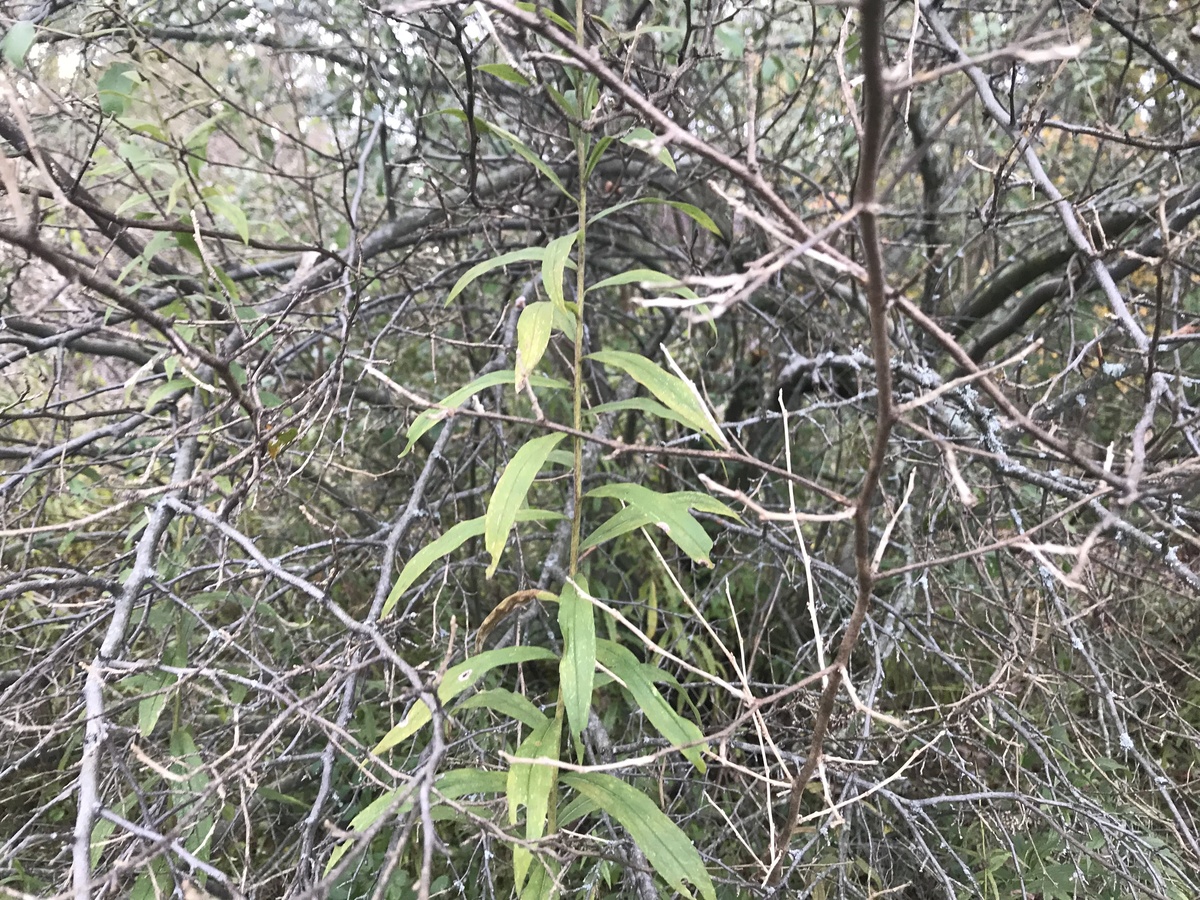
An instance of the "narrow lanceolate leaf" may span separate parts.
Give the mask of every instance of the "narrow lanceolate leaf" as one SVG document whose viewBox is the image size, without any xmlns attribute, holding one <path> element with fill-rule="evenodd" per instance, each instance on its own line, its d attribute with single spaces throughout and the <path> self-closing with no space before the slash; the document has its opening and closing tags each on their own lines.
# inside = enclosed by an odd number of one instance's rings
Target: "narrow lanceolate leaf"
<svg viewBox="0 0 1200 900">
<path fill-rule="evenodd" d="M 532 83 L 525 75 L 510 65 L 498 63 L 491 63 L 477 66 L 477 70 L 509 82 L 523 86 L 528 86 Z"/>
<path fill-rule="evenodd" d="M 527 763 L 514 763 L 510 769 L 507 781 L 509 823 L 516 824 L 520 805 L 526 808 L 526 840 L 536 840 L 544 835 L 550 800 L 558 772 L 557 767 L 543 764 Z M 549 717 L 522 742 L 515 755 L 521 758 L 546 758 L 557 760 L 561 719 L 555 716 Z M 532 858 L 530 852 L 522 847 L 514 846 L 514 871 L 515 885 L 518 891 L 524 882 Z"/>
<path fill-rule="evenodd" d="M 470 768 L 448 770 L 439 775 L 434 785 L 434 804 L 443 799 L 453 801 L 472 794 L 502 793 L 506 788 L 506 773 Z M 411 784 L 383 793 L 360 811 L 350 822 L 351 833 L 366 831 L 391 808 L 391 815 L 398 818 L 412 809 L 417 793 Z M 340 859 L 356 843 L 353 838 L 344 842 L 335 849 L 325 867 L 325 874 L 332 870 Z"/>
<path fill-rule="evenodd" d="M 620 680 L 653 727 L 703 773 L 706 769 L 703 753 L 704 747 L 698 743 L 703 740 L 703 734 L 696 724 L 677 713 L 667 702 L 653 682 L 658 675 L 657 667 L 640 663 L 628 648 L 607 640 L 598 640 L 596 644 L 596 658 Z"/>
<path fill-rule="evenodd" d="M 519 449 L 500 476 L 489 504 L 485 519 L 485 547 L 492 558 L 485 574 L 490 579 L 496 570 L 510 531 L 532 483 L 545 462 L 548 455 L 565 436 L 559 433 L 546 435 L 531 440 Z"/>
<path fill-rule="evenodd" d="M 719 444 L 729 450 L 730 443 L 721 430 L 709 406 L 704 399 L 695 383 L 689 379 L 676 362 L 665 345 L 659 345 L 661 349 L 675 375 L 690 391 L 707 424 L 706 432 L 713 435 Z"/>
<path fill-rule="evenodd" d="M 612 276 L 601 281 L 588 288 L 589 292 L 609 287 L 618 286 L 634 283 L 655 285 L 689 299 L 699 299 L 694 291 L 679 282 L 677 278 L 652 269 L 634 269 Z"/>
<path fill-rule="evenodd" d="M 676 172 L 676 167 L 670 153 L 661 139 L 648 129 L 639 127 L 634 129 L 622 139 L 622 142 L 651 156 L 672 171 Z"/>
<path fill-rule="evenodd" d="M 420 438 L 438 423 L 449 416 L 472 396 L 490 387 L 514 383 L 516 377 L 514 370 L 499 370 L 479 377 L 441 400 L 436 408 L 425 410 L 414 419 L 407 432 L 408 441 L 400 456 L 406 455 Z M 530 375 L 527 382 L 536 387 L 559 389 L 569 389 L 570 385 L 561 380 Z"/>
<path fill-rule="evenodd" d="M 680 828 L 658 808 L 649 797 L 617 778 L 601 773 L 562 773 L 562 781 L 576 791 L 590 799 L 620 823 L 629 833 L 658 875 L 683 896 L 693 900 L 694 896 L 687 888 L 688 882 L 695 887 L 703 900 L 716 900 L 715 889 L 698 852 Z"/>
<path fill-rule="evenodd" d="M 591 603 L 578 592 L 574 584 L 567 582 L 560 595 L 558 620 L 565 644 L 560 664 L 560 690 L 572 737 L 578 739 L 587 723 L 594 681 L 596 657 L 596 639 L 594 613 Z"/>
<path fill-rule="evenodd" d="M 460 547 L 468 540 L 483 534 L 485 529 L 485 516 L 457 523 L 438 538 L 414 554 L 403 568 L 386 600 L 381 613 L 381 619 L 389 614 L 405 591 L 434 563 Z M 525 509 L 518 512 L 516 520 L 521 522 L 557 520 L 563 518 L 560 512 Z"/>
<path fill-rule="evenodd" d="M 707 566 L 712 565 L 709 555 L 713 542 L 699 522 L 690 514 L 693 509 L 738 519 L 737 513 L 718 500 L 697 492 L 660 493 L 637 484 L 609 484 L 593 489 L 587 496 L 620 500 L 629 505 L 594 531 L 584 542 L 585 549 L 646 524 L 653 524 L 660 529 L 693 560 Z"/>
<path fill-rule="evenodd" d="M 609 402 L 590 407 L 586 412 L 592 415 L 600 415 L 611 412 L 636 411 L 677 422 L 690 428 L 690 422 L 683 417 L 652 398 L 646 397 L 634 397 L 628 399 Z"/>
<path fill-rule="evenodd" d="M 467 287 L 482 275 L 497 268 L 520 262 L 541 261 L 545 253 L 545 248 L 537 247 L 531 247 L 510 252 L 484 261 L 470 268 L 455 284 L 446 300 L 447 305 L 451 302 Z"/>
<path fill-rule="evenodd" d="M 692 387 L 676 376 L 665 371 L 644 356 L 624 351 L 603 350 L 588 356 L 605 365 L 620 369 L 646 388 L 661 402 L 680 416 L 693 430 L 707 434 L 720 444 L 725 445 L 726 439 L 697 398 Z"/>
<path fill-rule="evenodd" d="M 561 310 L 566 310 L 563 280 L 570 253 L 578 236 L 578 232 L 571 233 L 554 239 L 547 247 L 542 263 L 542 274 L 543 284 L 553 304 Z"/>
<path fill-rule="evenodd" d="M 515 375 L 515 388 L 518 393 L 522 391 L 528 383 L 529 378 L 545 353 L 552 329 L 555 309 L 551 303 L 543 302 L 536 302 L 527 306 L 521 313 L 517 326 L 517 345 Z"/>
<path fill-rule="evenodd" d="M 557 174 L 539 155 L 532 152 L 518 137 L 493 123 L 476 120 L 482 126 L 480 130 L 497 136 L 509 143 L 518 154 L 533 166 L 569 199 L 575 200 L 574 196 L 567 189 Z"/>
<path fill-rule="evenodd" d="M 554 659 L 555 655 L 545 648 L 533 647 L 508 647 L 481 653 L 447 670 L 436 692 L 439 701 L 444 705 L 470 688 L 486 673 L 497 666 L 528 661 Z M 413 704 L 404 718 L 385 735 L 371 752 L 377 754 L 384 752 L 415 734 L 432 719 L 431 712 L 425 701 L 419 700 Z"/>
</svg>

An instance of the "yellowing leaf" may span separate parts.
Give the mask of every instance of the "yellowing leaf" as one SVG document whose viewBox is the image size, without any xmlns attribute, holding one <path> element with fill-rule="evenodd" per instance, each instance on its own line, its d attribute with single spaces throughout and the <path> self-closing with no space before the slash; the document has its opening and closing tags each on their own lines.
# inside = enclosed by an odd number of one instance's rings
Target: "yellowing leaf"
<svg viewBox="0 0 1200 900">
<path fill-rule="evenodd" d="M 515 388 L 517 392 L 522 391 L 528 382 L 529 377 L 540 361 L 547 347 L 553 324 L 555 308 L 551 303 L 536 302 L 529 305 L 522 311 L 517 324 L 517 345 L 515 375 Z"/>
</svg>

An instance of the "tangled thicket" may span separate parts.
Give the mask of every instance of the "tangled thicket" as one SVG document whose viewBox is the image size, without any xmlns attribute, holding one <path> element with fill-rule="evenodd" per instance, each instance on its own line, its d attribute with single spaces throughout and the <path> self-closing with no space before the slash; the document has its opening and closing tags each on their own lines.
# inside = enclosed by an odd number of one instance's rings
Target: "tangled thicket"
<svg viewBox="0 0 1200 900">
<path fill-rule="evenodd" d="M 0 890 L 26 895 L 165 897 L 186 881 L 248 898 L 510 896 L 655 896 L 687 881 L 701 896 L 1189 898 L 1199 894 L 1197 567 L 1200 474 L 1195 342 L 1200 339 L 1198 3 L 760 2 L 629 0 L 575 8 L 508 3 L 181 2 L 132 5 L 54 0 L 7 13 L 0 118 L 0 718 Z M 544 747 L 530 741 L 570 703 L 560 619 L 573 583 L 594 607 L 599 660 L 585 726 Z M 565 435 L 538 478 L 498 565 L 484 527 L 508 464 L 548 434 Z M 594 795 L 602 771 L 655 804 L 696 849 L 716 890 L 620 815 L 628 794 Z M 554 328 L 528 388 L 513 390 L 529 346 L 523 311 L 549 298 Z M 461 667 L 473 655 L 529 647 L 484 673 Z M 664 398 L 653 377 L 699 393 Z M 536 803 L 549 804 L 543 836 L 533 833 Z M 643 496 L 666 506 L 633 522 Z"/>
</svg>

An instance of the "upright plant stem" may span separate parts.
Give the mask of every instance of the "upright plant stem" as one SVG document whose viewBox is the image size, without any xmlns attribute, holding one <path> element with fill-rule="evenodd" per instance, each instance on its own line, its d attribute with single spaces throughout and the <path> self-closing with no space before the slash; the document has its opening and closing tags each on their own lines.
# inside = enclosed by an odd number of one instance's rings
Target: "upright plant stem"
<svg viewBox="0 0 1200 900">
<path fill-rule="evenodd" d="M 574 346 L 573 387 L 573 425 L 575 432 L 573 440 L 574 457 L 573 466 L 573 513 L 568 573 L 572 578 L 577 573 L 581 540 L 583 481 L 582 395 L 583 391 L 582 369 L 584 338 L 585 284 L 587 201 L 587 145 L 586 136 L 582 128 L 575 128 L 575 146 L 578 163 L 578 223 L 576 285 L 575 297 L 576 307 L 576 326 Z M 576 42 L 582 49 L 585 45 L 583 0 L 576 0 Z M 586 119 L 590 112 L 584 108 L 586 96 L 581 77 L 576 97 L 582 119 Z"/>
</svg>

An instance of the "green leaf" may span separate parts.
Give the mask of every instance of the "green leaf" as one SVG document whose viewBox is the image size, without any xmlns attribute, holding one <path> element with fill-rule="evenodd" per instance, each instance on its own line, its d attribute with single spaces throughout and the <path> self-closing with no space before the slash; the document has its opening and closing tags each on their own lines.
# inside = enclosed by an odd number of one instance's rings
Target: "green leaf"
<svg viewBox="0 0 1200 900">
<path fill-rule="evenodd" d="M 561 591 L 558 615 L 558 621 L 564 640 L 564 649 L 560 664 L 560 690 L 572 737 L 577 741 L 587 724 L 594 682 L 597 644 L 593 606 L 587 599 L 579 594 L 574 584 L 567 582 Z"/>
<path fill-rule="evenodd" d="M 550 302 L 536 302 L 529 305 L 522 311 L 517 324 L 517 343 L 515 377 L 515 388 L 517 392 L 522 391 L 528 382 L 529 377 L 542 358 L 548 345 L 553 323 L 555 308 Z"/>
<path fill-rule="evenodd" d="M 663 285 L 665 289 L 689 299 L 699 299 L 694 291 L 684 285 L 680 284 L 677 278 L 652 269 L 634 269 L 607 278 L 589 287 L 588 292 L 609 287 L 633 283 Z"/>
<path fill-rule="evenodd" d="M 212 212 L 220 216 L 232 225 L 244 244 L 249 244 L 249 227 L 247 217 L 241 208 L 221 196 L 207 197 L 204 202 Z"/>
<path fill-rule="evenodd" d="M 709 555 L 713 542 L 700 524 L 691 515 L 690 510 L 695 509 L 740 520 L 736 513 L 723 503 L 698 492 L 660 493 L 637 484 L 607 484 L 592 490 L 586 496 L 621 500 L 629 505 L 594 531 L 584 542 L 584 547 L 589 548 L 645 524 L 655 524 L 694 561 L 708 566 L 712 565 Z"/>
<path fill-rule="evenodd" d="M 443 705 L 467 690 L 485 674 L 497 666 L 529 661 L 556 659 L 555 654 L 545 648 L 517 646 L 485 651 L 447 670 L 436 692 L 439 700 Z M 383 753 L 418 732 L 432 717 L 428 704 L 419 699 L 413 703 L 405 717 L 389 731 L 371 752 L 375 754 Z"/>
<path fill-rule="evenodd" d="M 484 73 L 521 86 L 529 86 L 532 82 L 523 74 L 511 65 L 499 63 L 490 63 L 477 66 L 477 70 Z"/>
<path fill-rule="evenodd" d="M 691 900 L 693 896 L 686 887 L 687 881 L 695 886 L 704 900 L 716 900 L 716 892 L 699 854 L 680 828 L 657 807 L 649 797 L 617 778 L 603 773 L 564 773 L 560 776 L 563 782 L 579 793 L 589 798 L 621 824 L 628 832 L 654 869 L 672 888 Z"/>
<path fill-rule="evenodd" d="M 690 428 L 690 420 L 671 410 L 651 398 L 645 397 L 634 397 L 626 400 L 614 401 L 594 406 L 585 411 L 590 414 L 597 415 L 610 412 L 637 411 L 678 422 Z"/>
<path fill-rule="evenodd" d="M 449 416 L 472 396 L 488 388 L 503 385 L 513 384 L 516 376 L 514 370 L 502 370 L 483 375 L 439 401 L 438 407 L 425 410 L 416 417 L 406 433 L 408 441 L 400 456 L 405 456 L 420 438 L 438 423 Z M 563 390 L 571 388 L 567 383 L 557 379 L 531 375 L 528 380 L 531 386 Z"/>
<path fill-rule="evenodd" d="M 485 574 L 490 580 L 496 570 L 510 531 L 529 490 L 548 455 L 565 436 L 561 433 L 540 436 L 529 441 L 519 449 L 502 473 L 493 492 L 485 518 L 484 546 L 492 558 Z"/>
<path fill-rule="evenodd" d="M 24 65 L 26 57 L 36 38 L 36 25 L 31 21 L 22 20 L 13 24 L 6 34 L 3 40 L 3 53 L 8 62 L 15 68 L 20 68 Z"/>
<path fill-rule="evenodd" d="M 633 506 L 627 506 L 604 522 L 590 533 L 583 541 L 581 545 L 581 552 L 585 551 L 629 532 L 650 524 L 655 520 L 655 515 Z"/>
<path fill-rule="evenodd" d="M 154 389 L 147 399 L 144 409 L 148 411 L 153 410 L 164 400 L 190 391 L 194 386 L 193 381 L 182 379 L 172 379 Z"/>
<path fill-rule="evenodd" d="M 176 677 L 168 673 L 159 673 L 155 675 L 147 676 L 143 682 L 144 690 L 146 694 L 138 703 L 138 729 L 143 738 L 150 737 L 172 692 L 167 690 L 168 686 L 176 682 Z"/>
<path fill-rule="evenodd" d="M 104 115 L 119 116 L 126 112 L 136 82 L 130 73 L 136 71 L 133 64 L 121 62 L 109 66 L 100 78 L 97 84 L 100 109 Z"/>
<path fill-rule="evenodd" d="M 545 248 L 537 247 L 531 247 L 512 251 L 484 261 L 470 268 L 454 285 L 446 301 L 446 305 L 450 304 L 463 290 L 485 273 L 510 264 L 522 262 L 538 261 L 542 260 L 545 253 Z"/>
<path fill-rule="evenodd" d="M 544 835 L 550 799 L 558 774 L 557 767 L 543 764 L 525 763 L 514 763 L 509 770 L 507 781 L 509 824 L 516 824 L 518 817 L 518 807 L 522 805 L 526 807 L 526 821 L 525 836 L 527 840 L 536 840 Z M 561 720 L 558 716 L 545 717 L 542 724 L 531 732 L 521 744 L 514 755 L 523 758 L 535 758 L 544 757 L 557 760 Z M 514 846 L 513 856 L 515 885 L 518 889 L 523 885 L 532 856 L 524 847 Z"/>
<path fill-rule="evenodd" d="M 471 794 L 502 793 L 506 788 L 506 772 L 464 768 L 446 771 L 438 776 L 434 786 L 437 795 L 434 799 L 435 805 L 439 798 L 452 801 Z M 397 818 L 412 810 L 417 792 L 410 784 L 400 788 L 385 792 L 362 809 L 351 821 L 350 830 L 360 832 L 367 830 L 406 792 L 410 794 L 392 812 Z M 327 876 L 341 858 L 355 843 L 352 839 L 344 842 L 331 854 L 324 871 Z M 261 788 L 259 794 L 265 793 Z"/>
<path fill-rule="evenodd" d="M 597 141 L 592 149 L 588 157 L 585 169 L 586 176 L 590 177 L 603 156 L 608 147 L 614 142 L 615 138 L 611 136 L 606 136 Z"/>
<path fill-rule="evenodd" d="M 681 417 L 693 430 L 707 434 L 723 446 L 728 442 L 701 404 L 694 387 L 675 375 L 668 373 L 644 356 L 624 351 L 603 350 L 590 354 L 588 358 L 593 359 L 605 365 L 620 369 L 649 390 L 655 397 Z"/>
<path fill-rule="evenodd" d="M 709 215 L 693 205 L 682 201 L 664 200 L 657 198 L 647 198 L 638 202 L 649 203 L 663 203 L 676 209 L 686 214 L 702 227 L 719 237 L 724 237 L 720 229 Z"/>
<path fill-rule="evenodd" d="M 697 743 L 703 739 L 703 734 L 696 724 L 680 715 L 668 704 L 653 682 L 658 675 L 656 666 L 643 664 L 626 648 L 613 642 L 601 639 L 596 642 L 596 658 L 619 679 L 656 730 L 675 747 L 702 773 L 706 770 L 702 746 Z"/>
<path fill-rule="evenodd" d="M 539 727 L 546 716 L 525 696 L 502 688 L 496 688 L 478 692 L 457 705 L 456 710 L 463 710 L 475 708 L 488 708 L 521 722 L 531 728 Z"/>
<path fill-rule="evenodd" d="M 575 201 L 574 196 L 569 192 L 553 169 L 538 155 L 529 150 L 518 137 L 493 123 L 478 120 L 482 131 L 491 133 L 509 143 L 520 156 L 532 165 L 569 199 Z"/>
<path fill-rule="evenodd" d="M 404 566 L 386 600 L 381 613 L 381 619 L 389 614 L 405 591 L 435 562 L 457 549 L 469 539 L 483 535 L 485 528 L 485 516 L 457 523 L 441 536 L 415 553 Z M 526 509 L 518 512 L 517 521 L 554 521 L 563 517 L 560 512 Z"/>
<path fill-rule="evenodd" d="M 648 129 L 641 127 L 634 129 L 620 140 L 625 144 L 649 155 L 657 160 L 673 172 L 676 172 L 676 166 L 666 146 L 660 143 L 661 139 Z"/>
<path fill-rule="evenodd" d="M 544 286 L 553 304 L 561 310 L 566 311 L 563 280 L 564 273 L 571 250 L 577 240 L 578 231 L 553 239 L 547 247 L 542 263 L 542 276 Z"/>
</svg>

